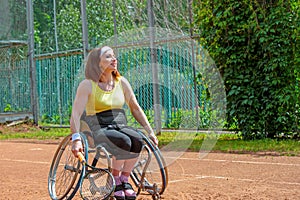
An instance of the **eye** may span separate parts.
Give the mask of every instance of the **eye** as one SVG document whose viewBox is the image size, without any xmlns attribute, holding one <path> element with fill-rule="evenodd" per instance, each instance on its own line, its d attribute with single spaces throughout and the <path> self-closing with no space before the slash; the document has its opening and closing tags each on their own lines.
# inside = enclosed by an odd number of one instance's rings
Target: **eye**
<svg viewBox="0 0 300 200">
<path fill-rule="evenodd" d="M 106 58 L 116 58 L 115 55 L 108 55 L 110 54 L 106 55 Z"/>
<path fill-rule="evenodd" d="M 106 58 L 113 58 L 117 60 L 119 59 L 114 55 L 107 55 Z"/>
</svg>

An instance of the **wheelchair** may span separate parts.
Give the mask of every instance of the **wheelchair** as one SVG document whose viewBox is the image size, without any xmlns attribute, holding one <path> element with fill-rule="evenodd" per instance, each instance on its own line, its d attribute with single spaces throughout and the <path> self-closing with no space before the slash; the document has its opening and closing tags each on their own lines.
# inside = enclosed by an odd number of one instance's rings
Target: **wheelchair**
<svg viewBox="0 0 300 200">
<path fill-rule="evenodd" d="M 78 159 L 73 154 L 71 150 L 72 144 L 71 133 L 61 141 L 54 155 L 50 168 L 48 179 L 48 191 L 51 199 L 56 200 L 63 200 L 61 199 L 71 200 L 76 194 L 80 187 L 80 185 L 84 176 L 84 171 L 82 166 Z M 143 193 L 150 195 L 153 200 L 158 200 L 164 192 L 168 183 L 168 173 L 165 161 L 158 147 L 152 143 L 153 142 L 140 131 L 139 132 L 144 140 L 144 144 L 138 160 L 130 176 L 130 181 L 137 194 L 137 196 Z M 85 160 L 93 166 L 111 171 L 111 159 L 112 155 L 106 150 L 105 145 L 101 144 L 95 146 L 93 143 L 93 138 L 90 132 L 83 131 L 85 132 L 80 133 L 83 146 Z M 114 200 L 113 194 L 109 199 Z"/>
</svg>

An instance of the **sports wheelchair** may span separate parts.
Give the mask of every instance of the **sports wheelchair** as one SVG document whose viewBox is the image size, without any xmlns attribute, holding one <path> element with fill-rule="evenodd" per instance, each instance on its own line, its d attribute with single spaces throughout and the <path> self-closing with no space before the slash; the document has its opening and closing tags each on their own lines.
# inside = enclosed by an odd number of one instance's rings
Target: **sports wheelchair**
<svg viewBox="0 0 300 200">
<path fill-rule="evenodd" d="M 50 168 L 48 179 L 48 191 L 52 200 L 60 200 L 64 199 L 69 200 L 73 198 L 79 189 L 84 176 L 84 172 L 83 167 L 77 158 L 73 154 L 71 150 L 72 144 L 71 135 L 67 135 L 60 143 L 54 155 Z M 153 142 L 141 132 L 140 133 L 144 141 L 144 145 L 137 162 L 130 176 L 132 185 L 137 193 L 137 196 L 143 192 L 151 196 L 153 200 L 158 200 L 164 192 L 168 183 L 168 173 L 165 161 L 158 147 L 152 143 Z M 111 154 L 106 150 L 105 145 L 101 144 L 95 146 L 93 143 L 93 138 L 90 132 L 84 131 L 80 134 L 83 147 L 85 160 L 93 166 L 111 171 Z M 114 199 L 113 195 L 106 199 Z"/>
</svg>

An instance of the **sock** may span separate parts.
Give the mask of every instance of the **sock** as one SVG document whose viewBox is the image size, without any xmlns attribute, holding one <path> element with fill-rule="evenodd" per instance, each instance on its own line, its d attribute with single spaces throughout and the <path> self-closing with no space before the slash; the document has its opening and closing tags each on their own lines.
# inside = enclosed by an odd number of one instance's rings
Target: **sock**
<svg viewBox="0 0 300 200">
<path fill-rule="evenodd" d="M 124 183 L 128 183 L 128 176 L 122 175 L 120 177 L 120 181 Z"/>
<path fill-rule="evenodd" d="M 122 183 L 121 178 L 118 176 L 114 176 L 115 181 L 116 185 L 121 185 Z"/>
<path fill-rule="evenodd" d="M 123 190 L 119 190 L 121 191 L 115 191 L 114 194 L 116 196 L 124 197 L 125 195 Z M 115 176 L 114 175 L 115 183 L 117 186 L 122 184 L 122 183 L 119 176 Z"/>
<path fill-rule="evenodd" d="M 136 196 L 136 192 L 135 194 L 134 190 L 130 189 L 126 189 L 125 191 L 124 189 L 125 196 L 133 196 L 131 197 Z M 128 176 L 121 175 L 120 179 L 122 183 L 128 183 Z"/>
</svg>

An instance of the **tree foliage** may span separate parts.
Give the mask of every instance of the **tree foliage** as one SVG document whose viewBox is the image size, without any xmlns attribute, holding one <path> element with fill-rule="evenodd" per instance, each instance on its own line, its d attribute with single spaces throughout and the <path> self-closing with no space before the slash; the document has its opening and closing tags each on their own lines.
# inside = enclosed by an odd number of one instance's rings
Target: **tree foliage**
<svg viewBox="0 0 300 200">
<path fill-rule="evenodd" d="M 42 52 L 53 52 L 58 46 L 58 51 L 64 51 L 82 48 L 82 21 L 81 4 L 80 0 L 63 0 L 49 1 L 42 0 L 38 1 L 34 1 L 35 41 L 39 45 L 39 49 L 43 48 Z M 113 10 L 113 1 L 102 1 L 91 0 L 86 2 L 86 12 L 88 31 L 89 44 L 92 48 L 98 46 L 101 42 L 114 35 L 114 20 L 117 25 L 116 32 L 118 33 L 124 30 L 133 29 L 134 25 L 145 26 L 137 14 L 147 12 L 147 10 L 145 2 L 138 0 L 134 0 L 136 8 L 130 8 L 127 3 L 115 1 L 114 2 L 118 5 L 114 6 L 118 9 Z M 132 13 L 131 9 L 135 9 Z"/>
<path fill-rule="evenodd" d="M 195 2 L 194 6 L 195 12 L 195 22 L 201 32 L 201 42 L 209 52 L 222 74 L 225 84 L 227 96 L 227 126 L 230 127 L 234 126 L 241 131 L 245 139 L 284 136 L 294 136 L 295 132 L 299 136 L 299 69 L 300 65 L 299 54 L 299 2 L 295 1 L 288 1 L 244 0 L 240 1 L 224 0 L 221 1 L 209 0 Z"/>
</svg>

